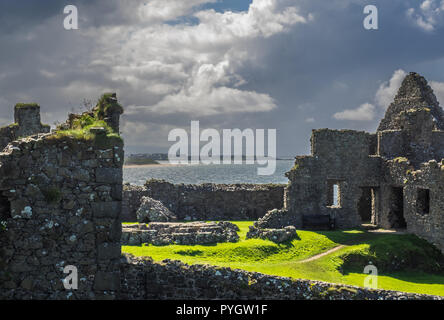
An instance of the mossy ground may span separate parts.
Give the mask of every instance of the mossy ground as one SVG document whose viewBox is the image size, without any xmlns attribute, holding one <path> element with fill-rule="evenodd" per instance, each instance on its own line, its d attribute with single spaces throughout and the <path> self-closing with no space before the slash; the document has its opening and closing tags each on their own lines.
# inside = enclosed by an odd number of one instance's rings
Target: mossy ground
<svg viewBox="0 0 444 320">
<path fill-rule="evenodd" d="M 208 264 L 260 272 L 267 274 L 296 278 L 309 279 L 360 286 L 364 286 L 364 280 L 367 275 L 363 273 L 364 266 L 370 261 L 379 268 L 378 288 L 383 289 L 438 295 L 444 296 L 444 273 L 439 265 L 443 257 L 436 248 L 413 235 L 385 234 L 370 233 L 363 230 L 315 232 L 297 230 L 298 238 L 283 244 L 276 244 L 267 240 L 252 239 L 244 240 L 249 227 L 253 222 L 235 222 L 240 228 L 239 235 L 241 240 L 237 243 L 223 243 L 212 245 L 206 245 L 184 246 L 180 245 L 158 246 L 149 245 L 137 246 L 122 246 L 122 252 L 130 253 L 139 256 L 149 256 L 158 261 L 165 259 L 180 260 L 189 264 Z M 339 246 L 344 244 L 345 247 L 315 260 L 308 262 L 300 262 L 303 260 Z"/>
</svg>

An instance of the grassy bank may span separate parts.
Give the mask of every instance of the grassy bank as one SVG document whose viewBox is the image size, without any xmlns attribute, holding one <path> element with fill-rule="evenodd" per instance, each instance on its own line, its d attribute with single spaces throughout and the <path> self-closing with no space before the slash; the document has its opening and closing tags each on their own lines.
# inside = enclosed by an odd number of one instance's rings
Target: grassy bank
<svg viewBox="0 0 444 320">
<path fill-rule="evenodd" d="M 249 225 L 253 222 L 235 222 L 240 228 L 239 234 L 241 240 L 237 243 L 223 243 L 212 245 L 183 246 L 179 245 L 159 246 L 148 245 L 140 246 L 123 246 L 121 251 L 139 256 L 150 256 L 155 260 L 159 261 L 167 258 L 179 260 L 191 264 L 208 264 L 260 272 L 267 274 L 297 278 L 309 279 L 362 286 L 367 275 L 363 273 L 364 266 L 371 262 L 378 267 L 379 276 L 378 281 L 378 288 L 385 289 L 439 295 L 444 296 L 444 273 L 439 265 L 443 257 L 436 248 L 413 235 L 383 234 L 370 233 L 360 230 L 317 232 L 297 230 L 298 238 L 288 243 L 282 244 L 276 244 L 270 241 L 256 239 L 244 240 Z M 343 245 L 343 247 L 312 261 L 305 262 L 306 259 L 320 254 Z"/>
</svg>

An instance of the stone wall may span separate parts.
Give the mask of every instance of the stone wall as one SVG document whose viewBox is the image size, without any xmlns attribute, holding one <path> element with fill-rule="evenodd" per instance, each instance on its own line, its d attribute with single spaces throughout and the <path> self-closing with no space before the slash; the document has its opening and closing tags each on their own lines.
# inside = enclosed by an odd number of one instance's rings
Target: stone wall
<svg viewBox="0 0 444 320">
<path fill-rule="evenodd" d="M 122 220 L 126 222 L 132 222 L 136 221 L 136 212 L 140 205 L 142 196 L 146 196 L 160 201 L 175 214 L 178 220 L 254 220 L 260 218 L 269 210 L 283 207 L 284 191 L 284 185 L 264 185 L 242 184 L 231 185 L 217 184 L 186 185 L 182 184 L 172 184 L 168 182 L 160 180 L 148 180 L 144 186 L 124 185 L 123 200 Z"/>
<path fill-rule="evenodd" d="M 432 144 L 435 156 L 435 159 L 439 161 L 439 159 L 444 159 L 444 131 L 433 131 L 432 134 Z"/>
<path fill-rule="evenodd" d="M 224 221 L 220 222 L 200 222 L 178 223 L 153 222 L 148 225 L 144 224 L 123 225 L 121 241 L 122 245 L 140 245 L 144 243 L 150 243 L 156 245 L 165 245 L 176 244 L 183 245 L 212 244 L 226 242 L 236 242 L 240 239 L 237 233 L 240 229 L 233 223 Z"/>
<path fill-rule="evenodd" d="M 330 215 L 334 219 L 337 228 L 349 228 L 354 227 L 362 223 L 361 216 L 356 212 L 362 188 L 379 185 L 379 176 L 374 173 L 381 171 L 381 159 L 371 154 L 373 150 L 372 144 L 376 136 L 367 133 L 348 130 L 337 130 L 322 129 L 313 131 L 312 142 L 312 155 L 296 157 L 295 166 L 286 174 L 290 181 L 288 188 L 288 194 L 286 202 L 286 208 L 289 212 L 287 221 L 298 228 L 303 228 L 303 215 Z M 333 203 L 333 185 L 338 186 L 338 204 Z"/>
<path fill-rule="evenodd" d="M 103 127 L 95 127 L 97 135 L 74 136 L 62 131 L 25 137 L 8 144 L 0 155 L 0 249 L 0 299 L 90 299 L 115 298 L 120 286 L 121 228 L 120 218 L 122 195 L 122 169 L 124 156 L 123 141 L 115 135 L 107 136 Z M 69 275 L 64 273 L 64 266 L 76 266 L 78 273 L 78 289 L 66 291 L 62 281 Z M 25 121 L 21 108 L 17 113 L 21 121 Z M 38 123 L 28 119 L 27 124 Z"/>
<path fill-rule="evenodd" d="M 61 279 L 66 277 L 62 269 L 67 265 L 77 266 L 80 281 L 78 290 L 73 291 L 76 298 L 83 299 L 99 298 L 105 295 L 113 296 L 118 289 L 121 227 L 120 220 L 122 185 L 122 173 L 123 145 L 117 145 L 109 149 L 100 149 L 88 142 L 68 139 L 64 141 L 54 139 L 51 134 L 31 137 L 11 143 L 0 156 L 1 168 L 1 179 L 0 186 L 3 208 L 9 207 L 10 211 L 3 211 L 1 220 L 6 222 L 7 230 L 0 233 L 1 260 L 4 264 L 0 274 L 0 299 L 62 299 L 71 293 L 63 288 Z"/>
<path fill-rule="evenodd" d="M 5 148 L 8 143 L 17 139 L 20 137 L 24 137 L 35 134 L 42 133 L 50 133 L 50 125 L 41 125 L 40 112 L 40 105 L 33 103 L 30 104 L 17 104 L 14 108 L 14 123 L 8 126 L 0 128 L 0 149 Z"/>
<path fill-rule="evenodd" d="M 188 265 L 178 261 L 167 260 L 157 263 L 148 258 L 136 258 L 126 254 L 122 260 L 121 269 L 122 276 L 120 298 L 127 300 L 156 299 L 187 299 L 194 300 L 198 299 L 269 300 L 292 300 L 329 299 L 348 300 L 352 299 L 367 300 L 402 300 L 407 299 L 442 300 L 442 297 L 382 290 L 373 290 L 357 287 L 306 280 L 299 280 L 240 270 L 203 265 Z"/>
<path fill-rule="evenodd" d="M 443 196 L 444 174 L 443 162 L 444 152 L 444 113 L 426 80 L 416 73 L 410 73 L 404 80 L 393 102 L 388 108 L 376 134 L 347 130 L 331 130 L 327 129 L 313 130 L 311 139 L 312 155 L 296 157 L 294 167 L 286 174 L 290 181 L 286 190 L 285 210 L 272 211 L 257 222 L 256 226 L 262 228 L 280 228 L 290 225 L 304 229 L 304 219 L 317 216 L 319 221 L 327 216 L 334 220 L 337 228 L 355 228 L 366 222 L 385 228 L 406 230 L 432 242 L 444 253 L 444 221 L 443 216 L 444 200 Z"/>
<path fill-rule="evenodd" d="M 409 161 L 389 161 L 386 174 L 386 179 L 389 183 L 383 186 L 381 193 L 381 205 L 382 209 L 378 220 L 378 224 L 386 228 L 393 228 L 394 218 L 396 208 L 393 207 L 394 200 L 393 189 L 395 187 L 402 191 L 402 196 L 401 203 L 403 208 L 402 213 L 407 231 L 415 234 L 427 240 L 435 245 L 444 253 L 444 217 L 443 212 L 444 204 L 444 200 L 442 196 L 444 189 L 444 161 L 440 162 L 433 160 L 423 164 L 418 170 L 415 170 Z"/>
</svg>

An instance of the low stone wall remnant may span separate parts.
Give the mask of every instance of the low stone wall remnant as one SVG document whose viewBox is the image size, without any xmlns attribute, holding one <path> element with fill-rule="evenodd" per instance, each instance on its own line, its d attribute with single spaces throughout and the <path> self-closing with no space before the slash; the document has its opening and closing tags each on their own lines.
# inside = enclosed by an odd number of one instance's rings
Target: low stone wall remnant
<svg viewBox="0 0 444 320">
<path fill-rule="evenodd" d="M 256 238 L 273 241 L 277 243 L 281 243 L 289 241 L 297 237 L 296 228 L 293 226 L 288 226 L 281 229 L 267 229 L 257 228 L 251 225 L 249 231 L 246 236 L 247 239 Z"/>
<path fill-rule="evenodd" d="M 208 244 L 227 242 L 236 242 L 240 239 L 237 233 L 239 229 L 235 224 L 228 222 L 211 222 L 169 223 L 153 222 L 148 225 L 142 224 L 124 225 L 123 228 L 121 241 L 122 245 L 139 245 L 143 243 L 150 243 L 156 245 L 161 245 L 178 244 L 185 245 Z"/>
<path fill-rule="evenodd" d="M 127 300 L 158 299 L 160 300 L 211 299 L 247 300 L 310 300 L 314 299 L 341 300 L 443 300 L 444 297 L 384 290 L 378 290 L 338 284 L 334 284 L 318 281 L 305 280 L 274 276 L 234 269 L 205 265 L 188 265 L 178 261 L 165 260 L 161 262 L 155 262 L 149 257 L 136 258 L 131 255 L 126 254 L 122 257 L 121 268 L 121 285 L 120 298 Z"/>
</svg>

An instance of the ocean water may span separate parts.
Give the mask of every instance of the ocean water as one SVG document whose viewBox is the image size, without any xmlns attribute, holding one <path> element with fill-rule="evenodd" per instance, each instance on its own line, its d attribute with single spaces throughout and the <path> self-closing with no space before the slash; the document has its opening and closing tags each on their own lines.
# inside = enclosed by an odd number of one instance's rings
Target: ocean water
<svg viewBox="0 0 444 320">
<path fill-rule="evenodd" d="M 294 160 L 278 160 L 276 163 L 276 170 L 274 174 L 269 176 L 261 176 L 257 174 L 257 168 L 264 165 L 251 164 L 223 164 L 217 165 L 213 164 L 207 165 L 202 164 L 192 165 L 159 165 L 135 167 L 124 167 L 123 172 L 123 177 L 124 183 L 129 183 L 137 185 L 143 185 L 147 179 L 153 178 L 158 179 L 162 179 L 174 183 L 194 184 L 207 183 L 229 184 L 244 183 L 264 184 L 267 183 L 279 183 L 286 184 L 288 181 L 284 174 L 294 165 Z M 160 162 L 164 164 L 169 162 Z"/>
</svg>

